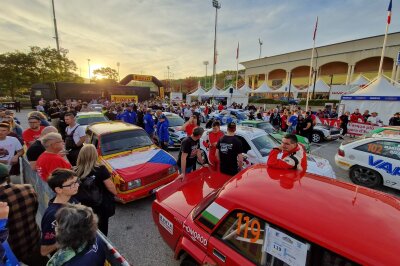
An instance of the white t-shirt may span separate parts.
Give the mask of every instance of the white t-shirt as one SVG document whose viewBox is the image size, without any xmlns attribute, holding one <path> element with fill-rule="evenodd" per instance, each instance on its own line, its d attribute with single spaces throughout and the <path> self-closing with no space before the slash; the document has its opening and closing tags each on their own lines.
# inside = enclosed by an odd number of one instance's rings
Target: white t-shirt
<svg viewBox="0 0 400 266">
<path fill-rule="evenodd" d="M 14 137 L 8 136 L 7 135 L 5 140 L 0 140 L 0 160 L 3 160 L 10 161 L 13 156 L 15 155 L 15 152 L 22 149 L 22 146 L 18 139 Z"/>
<path fill-rule="evenodd" d="M 66 127 L 66 133 L 67 135 L 71 134 L 71 133 L 76 127 L 75 133 L 74 131 L 73 138 L 76 145 L 79 142 L 80 138 L 85 136 L 85 130 L 83 126 L 79 126 L 79 124 L 76 124 L 72 129 L 70 126 Z M 77 127 L 79 128 L 76 128 Z"/>
<path fill-rule="evenodd" d="M 372 124 L 378 125 L 379 124 L 383 122 L 381 120 L 378 116 L 374 117 L 370 116 L 369 118 L 368 116 L 367 122 L 371 123 Z"/>
</svg>

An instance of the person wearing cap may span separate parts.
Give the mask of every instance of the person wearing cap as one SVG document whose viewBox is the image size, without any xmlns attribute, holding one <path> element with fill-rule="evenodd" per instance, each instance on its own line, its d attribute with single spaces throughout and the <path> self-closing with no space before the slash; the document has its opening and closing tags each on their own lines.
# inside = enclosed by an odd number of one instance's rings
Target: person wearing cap
<svg viewBox="0 0 400 266">
<path fill-rule="evenodd" d="M 389 123 L 390 126 L 400 126 L 400 112 L 396 112 L 393 116 L 393 117 L 390 118 Z"/>
<path fill-rule="evenodd" d="M 243 149 L 241 140 L 235 135 L 236 129 L 236 122 L 230 122 L 227 126 L 227 134 L 221 138 L 219 140 L 216 147 L 216 156 L 219 163 L 219 168 L 222 173 L 233 176 L 237 174 L 241 170 L 243 166 L 243 158 L 242 153 Z"/>
<path fill-rule="evenodd" d="M 33 142 L 39 138 L 42 131 L 45 127 L 44 126 L 40 126 L 40 118 L 37 116 L 31 116 L 28 118 L 29 128 L 24 131 L 22 135 L 26 146 L 27 146 L 28 149 L 29 147 Z"/>
<path fill-rule="evenodd" d="M 378 117 L 378 113 L 376 112 L 372 112 L 370 118 L 369 116 L 366 122 L 371 124 L 373 125 L 377 125 L 381 126 L 382 124 L 382 120 Z"/>
<path fill-rule="evenodd" d="M 2 122 L 0 124 L 0 163 L 2 163 L 8 166 L 11 170 L 11 167 L 19 162 L 19 157 L 21 157 L 24 153 L 23 147 L 18 139 L 7 135 L 10 133 L 10 126 L 8 123 Z"/>
<path fill-rule="evenodd" d="M 9 233 L 8 242 L 18 260 L 28 265 L 46 265 L 48 258 L 40 255 L 40 229 L 36 222 L 36 215 L 38 208 L 38 196 L 31 184 L 15 184 L 9 183 L 9 176 L 8 169 L 5 165 L 0 163 L 0 201 L 5 202 L 8 204 L 10 211 L 8 217 L 8 225 Z"/>
<path fill-rule="evenodd" d="M 180 175 L 177 177 L 183 179 L 185 175 L 193 171 L 198 160 L 202 165 L 206 166 L 201 155 L 200 144 L 200 139 L 204 132 L 204 128 L 198 127 L 193 130 L 192 135 L 187 137 L 182 141 L 180 149 L 178 156 L 177 164 L 179 168 Z"/>
<path fill-rule="evenodd" d="M 40 138 L 37 140 L 27 149 L 26 156 L 29 162 L 32 169 L 32 170 L 36 171 L 36 162 L 40 155 L 44 152 L 45 152 L 45 149 L 41 142 L 41 138 L 42 138 L 47 134 L 52 132 L 54 133 L 58 133 L 58 131 L 55 127 L 51 126 L 47 126 L 49 127 L 44 128 L 42 132 L 41 133 Z"/>
<path fill-rule="evenodd" d="M 168 150 L 169 136 L 169 129 L 168 131 L 169 124 L 167 119 L 165 115 L 163 114 L 161 114 L 158 119 L 157 128 L 157 133 L 159 144 L 162 149 L 167 151 Z"/>
<path fill-rule="evenodd" d="M 268 167 L 280 169 L 294 169 L 302 171 L 307 171 L 307 156 L 304 147 L 300 144 L 298 142 L 296 135 L 292 134 L 287 134 L 282 138 L 282 142 L 280 146 L 272 149 L 268 157 L 267 164 Z"/>
</svg>

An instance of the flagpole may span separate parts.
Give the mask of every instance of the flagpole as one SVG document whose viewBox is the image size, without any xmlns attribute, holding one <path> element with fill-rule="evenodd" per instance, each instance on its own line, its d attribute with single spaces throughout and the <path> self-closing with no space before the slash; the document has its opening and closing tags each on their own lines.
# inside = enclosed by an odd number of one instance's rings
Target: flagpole
<svg viewBox="0 0 400 266">
<path fill-rule="evenodd" d="M 383 45 L 382 49 L 382 53 L 381 55 L 379 68 L 378 72 L 378 76 L 382 75 L 382 71 L 384 58 L 386 45 L 387 41 L 387 36 L 391 19 L 391 18 L 392 0 L 391 0 L 389 4 L 388 11 L 388 16 L 387 21 L 386 28 Z"/>
<path fill-rule="evenodd" d="M 311 85 L 312 80 L 313 68 L 313 61 L 314 57 L 315 43 L 316 35 L 318 24 L 318 15 L 316 21 L 316 22 L 314 30 L 313 41 L 313 45 L 311 58 L 310 65 L 309 80 L 307 90 L 306 108 L 306 112 L 308 110 L 309 94 L 309 89 Z"/>
<path fill-rule="evenodd" d="M 236 81 L 236 91 L 238 88 L 238 64 L 239 50 L 239 43 L 238 41 L 237 53 L 236 60 L 237 66 Z"/>
</svg>

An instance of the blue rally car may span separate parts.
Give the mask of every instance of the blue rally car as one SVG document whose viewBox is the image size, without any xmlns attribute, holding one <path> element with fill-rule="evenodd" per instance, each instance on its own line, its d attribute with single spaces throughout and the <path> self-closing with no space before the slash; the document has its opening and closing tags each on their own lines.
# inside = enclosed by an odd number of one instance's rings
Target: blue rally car
<svg viewBox="0 0 400 266">
<path fill-rule="evenodd" d="M 225 125 L 231 122 L 239 123 L 240 122 L 248 119 L 248 117 L 246 113 L 242 110 L 238 109 L 229 109 L 225 110 L 220 111 L 222 112 L 217 112 L 210 114 L 210 118 L 214 118 L 214 120 L 218 121 L 222 124 L 220 125 Z"/>
</svg>

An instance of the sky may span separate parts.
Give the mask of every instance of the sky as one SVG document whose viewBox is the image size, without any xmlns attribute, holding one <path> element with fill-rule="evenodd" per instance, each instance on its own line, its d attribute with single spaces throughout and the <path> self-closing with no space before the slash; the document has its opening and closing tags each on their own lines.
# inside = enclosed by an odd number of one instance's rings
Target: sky
<svg viewBox="0 0 400 266">
<path fill-rule="evenodd" d="M 206 71 L 203 61 L 209 61 L 208 76 L 212 73 L 215 13 L 211 0 L 54 0 L 60 47 L 69 51 L 68 57 L 76 62 L 78 69 L 76 73 L 88 78 L 88 58 L 91 70 L 108 66 L 117 70 L 118 61 L 121 79 L 129 73 L 153 75 L 160 79 L 167 79 L 169 66 L 169 78 L 184 78 L 190 76 L 204 76 Z M 218 0 L 222 7 L 218 10 L 217 49 L 218 53 L 217 72 L 236 69 L 236 48 L 240 42 L 239 61 L 253 60 L 259 58 L 259 37 L 262 41 L 262 57 L 311 48 L 316 17 L 319 17 L 316 46 L 383 34 L 385 30 L 389 0 L 222 0 Z M 28 51 L 30 46 L 49 47 L 56 47 L 51 4 L 51 0 L 1 0 L 0 27 L 0 53 L 18 51 Z M 400 32 L 400 3 L 394 2 L 389 32 Z M 240 64 L 238 69 L 244 69 Z"/>
</svg>

